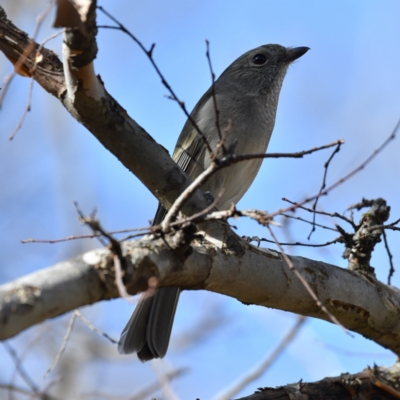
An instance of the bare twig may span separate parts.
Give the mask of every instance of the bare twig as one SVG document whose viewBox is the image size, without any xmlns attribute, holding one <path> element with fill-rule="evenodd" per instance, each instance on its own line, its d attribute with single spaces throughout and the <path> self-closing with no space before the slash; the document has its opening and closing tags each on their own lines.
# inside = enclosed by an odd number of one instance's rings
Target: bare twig
<svg viewBox="0 0 400 400">
<path fill-rule="evenodd" d="M 93 233 L 90 235 L 72 235 L 64 238 L 58 239 L 34 239 L 32 238 L 21 240 L 21 243 L 25 244 L 28 243 L 40 243 L 53 244 L 72 240 L 87 239 L 99 238 L 103 234 L 99 233 Z M 106 234 L 111 235 L 136 231 L 142 232 L 134 236 L 140 236 L 145 235 L 151 232 L 153 226 L 149 226 L 138 228 L 120 229 L 122 230 L 108 231 Z M 119 240 L 122 241 L 126 240 L 128 238 L 124 238 Z M 129 239 L 132 236 L 128 236 Z"/>
<path fill-rule="evenodd" d="M 398 223 L 400 221 L 395 221 L 395 223 L 387 224 L 388 225 L 380 224 L 371 226 L 365 229 L 370 232 L 376 230 L 376 229 L 387 230 L 400 230 L 400 227 L 395 227 L 394 225 Z"/>
<path fill-rule="evenodd" d="M 94 233 L 90 235 L 88 235 L 68 236 L 68 237 L 60 239 L 34 239 L 32 238 L 19 241 L 23 244 L 32 243 L 41 243 L 52 244 L 74 240 L 91 238 L 95 238 L 100 236 L 102 235 L 98 233 Z"/>
<path fill-rule="evenodd" d="M 338 143 L 336 148 L 332 153 L 328 160 L 327 161 L 324 165 L 324 172 L 320 193 L 315 199 L 315 201 L 312 207 L 313 211 L 314 211 L 313 216 L 313 221 L 312 228 L 308 237 L 308 240 L 310 240 L 312 234 L 315 230 L 316 213 L 315 212 L 320 195 L 325 188 L 326 186 L 326 181 L 329 165 L 333 158 L 340 150 L 342 143 Z"/>
<path fill-rule="evenodd" d="M 302 205 L 299 204 L 301 203 L 294 202 L 286 198 L 282 198 L 282 200 L 287 202 L 295 206 L 288 209 L 289 211 L 293 211 L 295 209 L 301 209 L 311 213 L 315 213 L 332 217 L 336 217 L 341 219 L 345 221 L 351 225 L 356 231 L 357 227 L 357 226 L 352 219 L 348 218 L 343 215 L 336 212 L 332 213 L 330 213 L 322 211 L 313 210 Z M 282 214 L 283 216 L 283 212 L 287 212 L 282 210 Z"/>
<path fill-rule="evenodd" d="M 289 345 L 298 334 L 300 330 L 306 321 L 306 317 L 302 316 L 298 316 L 295 324 L 286 335 L 274 350 L 266 355 L 259 364 L 249 370 L 235 382 L 227 388 L 223 390 L 214 397 L 214 400 L 226 400 L 230 399 L 241 390 L 245 388 L 250 383 L 257 379 L 271 367 L 271 366 Z"/>
<path fill-rule="evenodd" d="M 47 376 L 52 370 L 58 362 L 60 359 L 66 348 L 69 338 L 71 334 L 76 317 L 75 313 L 74 312 L 71 316 L 67 330 L 65 335 L 64 336 L 62 344 L 53 361 L 52 365 L 48 368 L 43 377 L 46 378 Z"/>
<path fill-rule="evenodd" d="M 141 391 L 128 400 L 141 400 L 147 398 L 152 393 L 158 389 L 159 389 L 159 382 L 156 382 Z M 181 368 L 165 374 L 165 377 L 169 382 L 183 375 L 188 372 L 188 368 Z"/>
<path fill-rule="evenodd" d="M 113 256 L 113 260 L 115 271 L 115 281 L 120 297 L 131 303 L 135 303 L 134 299 L 133 301 L 133 296 L 131 296 L 127 293 L 126 288 L 123 282 L 122 275 L 122 271 L 121 267 L 120 258 L 116 255 Z"/>
<path fill-rule="evenodd" d="M 185 203 L 196 190 L 217 170 L 218 166 L 213 162 L 210 166 L 195 179 L 177 198 L 168 211 L 164 219 L 161 224 L 162 229 L 165 233 L 168 230 L 171 222 L 176 216 Z"/>
<path fill-rule="evenodd" d="M 29 89 L 27 99 L 27 103 L 24 110 L 22 115 L 14 130 L 9 137 L 9 140 L 12 140 L 15 136 L 19 129 L 21 128 L 22 124 L 25 119 L 27 114 L 31 109 L 31 103 L 33 88 L 34 81 L 34 77 L 33 76 L 30 80 Z"/>
<path fill-rule="evenodd" d="M 386 354 L 382 353 L 371 353 L 348 350 L 323 342 L 317 339 L 315 340 L 320 343 L 322 346 L 335 352 L 335 354 L 340 353 L 347 356 L 354 357 L 367 357 L 371 359 L 380 358 L 386 358 L 393 357 L 393 353 L 390 352 L 386 350 L 387 352 Z"/>
<path fill-rule="evenodd" d="M 268 225 L 267 228 L 269 231 L 280 251 L 289 269 L 293 272 L 303 285 L 321 311 L 325 313 L 332 322 L 340 327 L 348 334 L 352 337 L 354 337 L 337 319 L 322 303 L 314 292 L 311 287 L 308 283 L 294 266 L 291 260 L 286 254 L 280 244 L 273 232 L 271 228 Z"/>
<path fill-rule="evenodd" d="M 37 53 L 40 53 L 44 45 L 51 40 L 64 33 L 64 29 L 61 29 L 61 30 L 49 36 L 41 42 L 38 48 Z"/>
<path fill-rule="evenodd" d="M 163 231 L 167 231 L 171 222 L 176 216 L 185 203 L 190 197 L 208 178 L 219 170 L 227 167 L 233 164 L 244 161 L 261 158 L 279 158 L 283 157 L 292 158 L 301 158 L 305 155 L 331 147 L 336 146 L 344 141 L 339 140 L 329 144 L 317 147 L 312 149 L 294 153 L 263 153 L 242 155 L 228 154 L 221 159 L 214 159 L 210 166 L 197 177 L 178 197 L 170 208 L 161 225 Z M 230 129 L 229 125 L 226 129 Z"/>
<path fill-rule="evenodd" d="M 44 330 L 42 329 L 36 336 L 27 346 L 21 353 L 18 357 L 18 363 L 10 381 L 10 385 L 13 385 L 15 380 L 18 373 L 18 368 L 28 354 L 28 353 L 36 344 L 38 342 L 43 338 Z M 42 394 L 46 392 L 46 390 L 42 390 Z"/>
<path fill-rule="evenodd" d="M 168 374 L 164 374 L 160 369 L 160 365 L 164 362 L 158 359 L 154 359 L 150 364 L 158 379 L 161 386 L 161 388 L 167 400 L 178 400 L 178 396 L 176 394 L 173 390 L 170 384 L 170 378 Z"/>
<path fill-rule="evenodd" d="M 160 389 L 160 382 L 156 381 L 138 392 L 132 396 L 128 395 L 119 396 L 115 395 L 110 395 L 97 391 L 85 393 L 81 395 L 82 398 L 93 397 L 102 397 L 106 399 L 115 400 L 139 400 L 148 399 L 152 393 Z M 188 372 L 188 368 L 181 368 L 166 374 L 167 379 L 171 381 L 183 375 Z"/>
<path fill-rule="evenodd" d="M 23 394 L 27 396 L 32 397 L 34 398 L 36 395 L 35 393 L 27 390 L 23 388 L 10 384 L 6 384 L 0 383 L 0 389 L 2 389 L 6 390 L 10 392 L 14 392 Z"/>
<path fill-rule="evenodd" d="M 142 230 L 147 229 L 147 231 L 144 231 L 140 233 L 129 235 L 120 239 L 119 241 L 122 242 L 126 241 L 130 239 L 133 239 L 141 237 L 151 233 L 155 231 L 155 229 L 153 229 L 157 226 L 149 226 L 145 228 Z"/>
<path fill-rule="evenodd" d="M 306 155 L 312 154 L 312 153 L 333 147 L 345 142 L 342 140 L 337 140 L 333 142 L 325 145 L 315 147 L 311 149 L 292 153 L 264 153 L 245 155 L 234 155 L 231 157 L 236 158 L 234 162 L 236 162 L 258 158 L 302 158 Z"/>
<path fill-rule="evenodd" d="M 24 369 L 16 352 L 11 345 L 7 342 L 3 342 L 2 344 L 13 360 L 14 363 L 17 370 L 21 377 L 35 394 L 39 394 L 39 390 L 35 383 L 33 382 L 27 373 Z"/>
<path fill-rule="evenodd" d="M 95 218 L 96 210 L 92 210 L 94 211 L 89 216 L 85 217 L 82 211 L 80 210 L 77 202 L 74 202 L 75 207 L 78 214 L 82 223 L 88 225 L 95 233 L 99 233 L 102 235 L 96 236 L 102 243 L 105 247 L 106 244 L 101 241 L 102 236 L 108 239 L 110 243 L 110 250 L 120 258 L 122 258 L 122 250 L 119 241 L 114 238 L 113 236 L 103 229 L 98 219 Z"/>
<path fill-rule="evenodd" d="M 280 245 L 285 246 L 295 246 L 314 247 L 325 247 L 333 244 L 342 242 L 342 238 L 340 237 L 337 238 L 331 241 L 325 242 L 327 243 L 317 244 L 313 244 L 297 242 L 291 243 L 284 243 L 280 242 Z M 277 243 L 273 240 L 270 240 L 265 238 L 261 238 L 258 240 L 268 242 L 268 243 L 272 243 L 276 244 Z"/>
<path fill-rule="evenodd" d="M 395 269 L 393 263 L 393 256 L 389 248 L 387 237 L 385 230 L 382 230 L 383 237 L 386 250 L 389 258 L 390 268 L 388 276 L 388 285 L 392 284 L 391 283 L 391 278 L 393 275 L 395 271 Z"/>
<path fill-rule="evenodd" d="M 275 158 L 302 158 L 306 155 L 312 154 L 312 153 L 336 146 L 340 143 L 340 144 L 344 144 L 343 140 L 336 140 L 334 142 L 307 150 L 297 152 L 289 153 L 259 153 L 240 155 L 232 154 L 228 154 L 227 156 L 220 160 L 221 165 L 220 168 L 227 166 L 224 164 L 230 165 L 239 162 L 256 159 Z"/>
<path fill-rule="evenodd" d="M 54 2 L 50 1 L 46 6 L 42 13 L 37 16 L 36 21 L 34 32 L 29 44 L 25 49 L 25 50 L 18 60 L 14 63 L 14 71 L 10 74 L 4 79 L 4 84 L 3 89 L 0 95 L 0 109 L 4 100 L 8 87 L 16 73 L 22 73 L 25 77 L 25 73 L 21 70 L 20 70 L 27 57 L 33 49 L 35 45 L 35 40 L 39 32 L 39 30 L 44 20 L 54 6 Z"/>
<path fill-rule="evenodd" d="M 371 199 L 369 199 L 361 198 L 363 199 L 359 202 L 354 204 L 352 204 L 346 209 L 349 210 L 355 210 L 359 211 L 364 208 L 369 207 L 371 207 L 375 201 L 375 199 L 369 200 Z"/>
<path fill-rule="evenodd" d="M 90 216 L 85 217 L 81 210 L 79 208 L 76 202 L 74 204 L 82 222 L 90 227 L 95 233 L 99 233 L 110 241 L 110 249 L 113 254 L 113 260 L 115 272 L 115 282 L 120 296 L 132 304 L 134 302 L 127 292 L 122 278 L 123 272 L 122 274 L 121 261 L 123 258 L 121 246 L 119 241 L 114 238 L 111 234 L 104 230 L 99 221 L 95 216 L 96 210 L 94 210 Z M 96 236 L 96 237 L 100 239 L 100 236 Z"/>
<path fill-rule="evenodd" d="M 397 219 L 397 220 L 385 226 L 385 228 L 393 227 L 393 226 L 398 224 L 400 223 L 400 219 Z"/>
<path fill-rule="evenodd" d="M 313 224 L 315 226 L 320 227 L 324 229 L 331 230 L 337 232 L 337 229 L 331 227 L 316 223 L 314 221 L 310 221 L 303 218 L 297 216 L 293 216 L 286 214 L 280 214 L 283 216 L 290 219 L 295 219 L 309 224 Z"/>
<path fill-rule="evenodd" d="M 318 196 L 324 195 L 328 193 L 343 183 L 348 180 L 367 166 L 390 142 L 390 141 L 395 139 L 398 131 L 400 127 L 400 118 L 392 132 L 378 148 L 373 151 L 371 155 L 366 158 L 361 164 L 346 175 L 324 190 L 320 193 L 304 200 L 299 203 L 297 203 L 291 207 L 280 209 L 273 213 L 270 217 L 274 217 L 276 215 L 291 211 L 313 200 Z"/>
<path fill-rule="evenodd" d="M 212 82 L 212 94 L 214 106 L 214 110 L 216 119 L 216 122 L 215 122 L 220 142 L 222 140 L 222 136 L 219 118 L 220 112 L 218 108 L 217 103 L 215 88 L 215 75 L 213 71 L 210 54 L 209 49 L 209 41 L 205 39 L 206 45 L 206 57 L 208 62 L 209 68 L 211 74 Z M 224 146 L 222 148 L 224 151 Z"/>
<path fill-rule="evenodd" d="M 210 145 L 207 139 L 189 113 L 186 108 L 184 102 L 179 99 L 172 88 L 167 81 L 155 62 L 152 55 L 155 47 L 154 42 L 148 51 L 141 42 L 121 23 L 101 6 L 96 7 L 105 14 L 109 18 L 119 26 L 116 27 L 100 26 L 104 28 L 114 29 L 118 29 L 128 35 L 131 39 L 135 41 L 147 56 L 156 72 L 160 78 L 162 82 L 162 84 L 166 87 L 170 94 L 170 98 L 178 103 L 182 110 L 193 126 L 202 139 L 204 144 L 208 150 L 209 154 L 213 153 Z"/>
<path fill-rule="evenodd" d="M 386 227 L 384 226 L 385 229 L 396 231 L 400 231 L 400 227 L 388 226 Z"/>
<path fill-rule="evenodd" d="M 118 341 L 112 338 L 107 334 L 96 327 L 87 319 L 81 314 L 79 310 L 75 310 L 74 312 L 75 316 L 82 320 L 92 331 L 93 331 L 99 334 L 111 342 L 111 343 L 116 344 L 118 343 Z"/>
<path fill-rule="evenodd" d="M 30 71 L 32 75 L 30 81 L 28 94 L 27 99 L 27 103 L 23 113 L 17 125 L 14 130 L 9 137 L 9 140 L 12 140 L 18 131 L 21 127 L 26 117 L 28 112 L 31 111 L 31 102 L 33 90 L 34 78 L 34 73 L 38 64 L 42 59 L 40 54 L 43 47 L 45 43 L 61 34 L 64 31 L 60 31 L 45 39 L 40 45 L 37 50 L 34 64 Z M 15 74 L 15 69 L 14 72 Z M 1 105 L 1 100 L 0 103 Z"/>
<path fill-rule="evenodd" d="M 195 214 L 190 217 L 173 222 L 170 226 L 180 225 L 187 221 L 194 222 L 214 221 L 219 220 L 225 220 L 231 217 L 237 218 L 240 217 L 247 217 L 251 218 L 255 220 L 262 225 L 265 226 L 269 224 L 277 226 L 281 225 L 277 222 L 276 222 L 269 218 L 269 214 L 263 211 L 257 210 L 237 210 L 234 204 L 232 203 L 230 208 L 225 210 L 219 211 L 214 211 L 208 214 L 206 213 L 201 213 Z"/>
<path fill-rule="evenodd" d="M 212 301 L 210 302 L 202 303 L 202 314 L 198 319 L 197 317 L 191 327 L 184 331 L 174 337 L 174 349 L 181 351 L 185 351 L 189 348 L 195 348 L 212 336 L 220 329 L 225 328 L 235 319 L 233 315 L 227 315 L 224 311 L 224 307 Z"/>
</svg>

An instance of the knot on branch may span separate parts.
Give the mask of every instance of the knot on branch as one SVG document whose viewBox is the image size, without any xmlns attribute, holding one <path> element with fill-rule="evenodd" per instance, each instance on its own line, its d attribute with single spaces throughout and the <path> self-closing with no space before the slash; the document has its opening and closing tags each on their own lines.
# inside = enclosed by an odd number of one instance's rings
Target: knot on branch
<svg viewBox="0 0 400 400">
<path fill-rule="evenodd" d="M 185 222 L 179 229 L 171 231 L 171 233 L 163 236 L 170 249 L 177 253 L 182 255 L 185 259 L 191 254 L 192 250 L 190 245 L 195 235 L 197 228 L 195 224 L 190 222 Z"/>
<path fill-rule="evenodd" d="M 354 235 L 344 234 L 341 231 L 346 248 L 343 254 L 343 258 L 347 258 L 349 260 L 348 269 L 364 273 L 375 275 L 374 268 L 370 266 L 370 261 L 375 245 L 381 241 L 381 237 L 383 233 L 383 228 L 382 224 L 389 218 L 390 208 L 384 199 L 378 198 L 379 199 L 368 201 L 363 199 L 363 206 L 370 206 L 370 209 L 363 215 Z M 357 205 L 357 208 L 362 207 Z"/>
<path fill-rule="evenodd" d="M 138 242 L 127 242 L 123 244 L 124 252 L 124 263 L 121 263 L 123 268 L 123 281 L 129 293 L 136 293 L 137 289 L 146 290 L 148 286 L 149 279 L 156 277 L 160 282 L 167 278 L 173 281 L 172 273 L 181 270 L 186 260 L 193 251 L 191 243 L 195 236 L 196 230 L 196 226 L 192 223 L 185 223 L 180 229 L 172 230 L 168 233 L 159 232 L 155 232 L 151 235 Z"/>
</svg>

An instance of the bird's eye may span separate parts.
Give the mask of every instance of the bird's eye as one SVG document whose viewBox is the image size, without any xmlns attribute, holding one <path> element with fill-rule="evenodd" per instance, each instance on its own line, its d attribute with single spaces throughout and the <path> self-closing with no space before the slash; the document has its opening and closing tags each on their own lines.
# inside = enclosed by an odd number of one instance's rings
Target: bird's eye
<svg viewBox="0 0 400 400">
<path fill-rule="evenodd" d="M 267 59 L 267 57 L 263 54 L 256 54 L 253 58 L 252 60 L 254 64 L 258 65 L 262 65 L 266 63 Z"/>
</svg>

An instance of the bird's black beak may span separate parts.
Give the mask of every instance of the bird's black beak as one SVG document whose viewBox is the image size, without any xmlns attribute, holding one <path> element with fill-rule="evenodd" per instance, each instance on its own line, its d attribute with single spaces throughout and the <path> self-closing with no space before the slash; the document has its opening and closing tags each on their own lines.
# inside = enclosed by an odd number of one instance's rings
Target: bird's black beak
<svg viewBox="0 0 400 400">
<path fill-rule="evenodd" d="M 296 60 L 305 54 L 310 48 L 308 47 L 297 47 L 295 48 L 287 49 L 287 54 L 283 61 L 288 63 L 292 62 Z"/>
</svg>

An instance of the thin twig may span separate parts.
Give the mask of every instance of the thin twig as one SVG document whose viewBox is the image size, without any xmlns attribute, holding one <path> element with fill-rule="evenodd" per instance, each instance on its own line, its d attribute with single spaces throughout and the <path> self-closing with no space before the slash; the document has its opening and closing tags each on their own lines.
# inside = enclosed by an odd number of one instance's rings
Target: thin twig
<svg viewBox="0 0 400 400">
<path fill-rule="evenodd" d="M 134 299 L 133 301 L 133 296 L 131 296 L 127 293 L 126 288 L 123 282 L 122 275 L 122 271 L 121 267 L 120 258 L 116 255 L 114 254 L 113 258 L 113 262 L 115 271 L 115 281 L 120 297 L 124 299 L 130 303 L 135 303 Z"/>
<path fill-rule="evenodd" d="M 21 127 L 27 115 L 27 113 L 31 111 L 31 103 L 33 90 L 34 78 L 34 73 L 38 64 L 42 59 L 40 54 L 43 47 L 45 43 L 63 33 L 63 30 L 52 35 L 47 38 L 41 43 L 36 51 L 36 55 L 34 64 L 29 72 L 33 75 L 31 76 L 28 94 L 27 99 L 27 103 L 23 113 L 17 125 L 14 130 L 9 137 L 9 140 L 12 140 L 18 131 Z"/>
<path fill-rule="evenodd" d="M 30 238 L 19 241 L 23 244 L 32 243 L 39 243 L 52 244 L 74 240 L 92 238 L 96 238 L 102 235 L 99 233 L 94 233 L 90 235 L 88 235 L 68 236 L 68 237 L 60 239 L 36 239 Z"/>
<path fill-rule="evenodd" d="M 294 153 L 265 153 L 241 155 L 229 154 L 218 160 L 214 159 L 210 166 L 197 177 L 178 197 L 170 208 L 161 225 L 163 231 L 167 231 L 171 222 L 182 208 L 185 203 L 200 186 L 212 175 L 221 169 L 236 163 L 259 158 L 278 158 L 282 157 L 295 158 L 300 158 L 311 153 L 335 146 L 344 141 L 339 140 L 329 144 L 317 147 L 312 149 Z"/>
<path fill-rule="evenodd" d="M 27 396 L 30 398 L 38 398 L 41 400 L 59 400 L 56 398 L 46 393 L 46 392 L 48 388 L 43 389 L 40 393 L 35 393 L 27 390 L 18 386 L 16 386 L 12 384 L 6 384 L 0 383 L 0 389 L 8 390 L 10 392 L 8 393 L 14 392 L 22 394 Z"/>
<path fill-rule="evenodd" d="M 338 238 L 328 242 L 320 244 L 313 244 L 297 242 L 291 243 L 281 243 L 280 241 L 280 245 L 285 246 L 295 246 L 314 247 L 324 247 L 337 243 L 341 243 L 342 239 L 342 237 L 338 237 Z M 275 240 L 270 240 L 265 238 L 261 238 L 258 240 L 276 244 Z"/>
<path fill-rule="evenodd" d="M 27 103 L 24 110 L 22 115 L 14 130 L 11 134 L 8 139 L 12 141 L 14 137 L 21 127 L 25 119 L 27 114 L 31 109 L 31 103 L 33 88 L 34 81 L 34 77 L 32 76 L 30 80 L 29 89 L 27 99 Z"/>
<path fill-rule="evenodd" d="M 319 196 L 318 194 L 312 207 L 312 208 L 314 212 L 313 215 L 313 221 L 312 228 L 308 237 L 308 240 L 310 240 L 312 234 L 315 230 L 316 213 L 315 212 L 320 195 L 325 188 L 326 186 L 326 182 L 327 174 L 330 163 L 335 155 L 336 154 L 340 151 L 340 146 L 341 148 L 342 143 L 338 143 L 337 147 L 336 148 L 332 153 L 328 160 L 327 161 L 324 165 L 324 173 Z"/>
<path fill-rule="evenodd" d="M 306 321 L 306 317 L 302 316 L 298 316 L 296 323 L 272 352 L 267 354 L 258 365 L 252 368 L 248 371 L 234 383 L 215 396 L 213 400 L 226 400 L 230 399 L 249 384 L 257 379 L 271 367 L 271 366 L 295 338 Z"/>
<path fill-rule="evenodd" d="M 148 399 L 152 393 L 160 389 L 160 383 L 157 381 L 152 383 L 132 396 L 130 395 L 126 396 L 126 395 L 119 396 L 115 395 L 111 395 L 97 391 L 85 393 L 80 396 L 81 398 L 94 397 L 101 397 L 112 400 L 139 400 Z M 187 368 L 181 368 L 166 374 L 166 377 L 170 380 L 175 379 L 183 375 L 190 370 Z"/>
<path fill-rule="evenodd" d="M 280 244 L 269 225 L 267 228 L 279 249 L 289 269 L 293 272 L 303 285 L 312 298 L 323 313 L 325 313 L 332 322 L 342 328 L 346 334 L 347 332 L 352 338 L 353 336 L 337 319 L 322 303 L 314 292 L 309 284 L 295 267 L 290 259 L 286 254 Z"/>
<path fill-rule="evenodd" d="M 400 231 L 400 227 L 388 226 L 384 228 L 386 229 L 396 231 Z"/>
<path fill-rule="evenodd" d="M 206 57 L 208 62 L 209 68 L 211 74 L 212 82 L 212 94 L 214 106 L 214 110 L 216 119 L 215 124 L 217 129 L 219 140 L 220 141 L 222 140 L 222 136 L 221 131 L 219 116 L 220 116 L 220 112 L 218 108 L 217 103 L 215 87 L 215 75 L 213 71 L 210 54 L 209 49 L 209 41 L 205 39 L 206 45 Z M 223 149 L 224 151 L 224 146 Z"/>
<path fill-rule="evenodd" d="M 120 239 L 119 242 L 121 242 L 121 243 L 127 240 L 132 239 L 138 238 L 146 235 L 151 233 L 155 231 L 157 226 L 149 226 L 147 232 L 137 233 L 138 234 L 129 235 Z"/>
<path fill-rule="evenodd" d="M 170 379 L 168 374 L 164 374 L 160 369 L 160 365 L 164 362 L 156 358 L 156 360 L 153 360 L 150 364 L 158 379 L 161 386 L 161 388 L 167 400 L 178 400 L 178 396 L 176 394 L 173 390 L 170 384 Z"/>
<path fill-rule="evenodd" d="M 357 230 L 357 226 L 352 219 L 345 216 L 336 212 L 332 213 L 330 213 L 322 211 L 313 210 L 309 208 L 303 206 L 296 202 L 290 200 L 286 198 L 282 198 L 282 200 L 287 202 L 295 206 L 296 207 L 290 208 L 289 207 L 289 211 L 293 211 L 293 209 L 301 209 L 311 213 L 317 213 L 317 214 L 340 218 L 348 223 L 352 226 L 354 230 Z"/>
<path fill-rule="evenodd" d="M 6 390 L 10 392 L 14 392 L 23 394 L 30 397 L 36 397 L 36 394 L 23 388 L 10 384 L 6 384 L 0 383 L 0 389 L 2 389 Z"/>
<path fill-rule="evenodd" d="M 123 282 L 122 275 L 121 260 L 123 260 L 123 255 L 121 246 L 119 241 L 114 238 L 111 234 L 104 230 L 100 223 L 98 219 L 95 218 L 96 210 L 94 210 L 90 216 L 85 217 L 81 210 L 79 208 L 77 202 L 74 202 L 77 211 L 81 221 L 89 226 L 95 233 L 99 233 L 103 236 L 109 240 L 110 244 L 109 248 L 113 255 L 113 259 L 115 272 L 115 282 L 120 296 L 126 300 L 131 303 L 133 302 L 132 298 L 128 294 L 126 290 L 125 286 Z M 101 236 L 98 236 L 99 241 Z"/>
<path fill-rule="evenodd" d="M 229 155 L 228 157 L 234 159 L 229 162 L 233 163 L 260 158 L 302 158 L 306 155 L 312 154 L 312 153 L 326 149 L 330 148 L 339 144 L 343 144 L 345 142 L 342 140 L 336 140 L 334 142 L 307 150 L 291 153 L 259 153 L 244 155 Z"/>
<path fill-rule="evenodd" d="M 79 217 L 79 221 L 83 224 L 88 225 L 95 235 L 94 237 L 96 237 L 103 246 L 106 247 L 108 243 L 104 241 L 102 232 L 98 229 L 97 230 L 99 224 L 97 220 L 97 226 L 95 226 L 95 221 L 96 209 L 94 209 L 89 217 L 86 217 L 80 209 L 78 203 L 74 200 L 74 205 L 76 209 L 76 211 Z"/>
<path fill-rule="evenodd" d="M 369 207 L 370 207 L 375 203 L 376 199 L 372 199 L 361 198 L 363 199 L 359 202 L 354 204 L 352 204 L 346 209 L 348 210 L 352 210 L 357 209 L 355 210 L 359 211 L 364 208 Z"/>
<path fill-rule="evenodd" d="M 385 230 L 382 230 L 383 237 L 386 250 L 389 258 L 390 268 L 388 276 L 388 285 L 391 285 L 391 278 L 393 275 L 395 271 L 394 265 L 393 262 L 393 256 L 389 248 L 387 237 Z"/>
<path fill-rule="evenodd" d="M 13 78 L 27 59 L 27 57 L 34 48 L 35 46 L 35 40 L 39 32 L 39 30 L 43 22 L 46 17 L 50 12 L 54 5 L 54 1 L 50 1 L 46 6 L 42 13 L 38 15 L 36 19 L 36 23 L 33 35 L 29 43 L 17 61 L 14 65 L 14 69 L 12 73 L 7 76 L 4 80 L 4 85 L 0 94 L 0 109 L 3 102 L 8 88 Z"/>
<path fill-rule="evenodd" d="M 197 177 L 178 197 L 174 202 L 168 211 L 164 219 L 161 224 L 162 229 L 165 233 L 168 230 L 171 222 L 176 216 L 186 202 L 197 189 L 217 170 L 218 166 L 213 161 L 210 166 Z"/>
<path fill-rule="evenodd" d="M 91 330 L 99 334 L 111 342 L 111 343 L 116 344 L 118 343 L 118 341 L 112 338 L 107 334 L 99 329 L 95 326 L 87 319 L 81 314 L 79 310 L 75 310 L 74 312 L 75 316 L 82 320 Z"/>
<path fill-rule="evenodd" d="M 114 238 L 113 236 L 103 229 L 98 219 L 95 218 L 96 212 L 95 208 L 90 215 L 86 217 L 80 209 L 77 202 L 74 202 L 75 207 L 78 214 L 80 218 L 81 222 L 87 225 L 92 229 L 94 233 L 99 233 L 102 235 L 100 236 L 96 236 L 102 243 L 105 247 L 106 244 L 101 241 L 101 236 L 105 237 L 109 240 L 110 244 L 110 250 L 115 254 L 121 259 L 122 257 L 122 250 L 119 241 Z"/>
<path fill-rule="evenodd" d="M 218 204 L 223 194 L 223 191 L 221 191 L 211 204 L 200 212 L 193 214 L 189 217 L 185 217 L 177 220 L 171 223 L 170 224 L 171 227 L 178 226 L 182 225 L 187 222 L 195 222 L 202 221 L 204 217 L 205 218 L 210 215 L 209 212 L 215 208 Z"/>
<path fill-rule="evenodd" d="M 38 48 L 37 52 L 40 53 L 44 45 L 51 40 L 64 33 L 64 29 L 61 29 L 61 30 L 49 36 L 41 42 Z"/>
<path fill-rule="evenodd" d="M 32 238 L 21 240 L 21 244 L 32 243 L 40 243 L 53 244 L 73 240 L 86 239 L 90 239 L 97 238 L 103 234 L 99 233 L 93 233 L 90 235 L 72 235 L 65 238 L 57 239 L 34 239 Z M 151 232 L 152 226 L 148 226 L 139 228 L 133 228 L 110 231 L 107 232 L 108 235 L 112 235 L 117 234 L 135 231 L 143 232 L 139 234 L 139 236 L 147 234 Z M 118 241 L 122 241 L 127 239 L 121 239 Z"/>
<path fill-rule="evenodd" d="M 400 222 L 400 219 L 388 224 L 374 225 L 367 227 L 363 228 L 365 229 L 369 232 L 371 232 L 375 230 L 400 230 L 400 228 L 395 226 L 396 225 Z"/>
<path fill-rule="evenodd" d="M 45 330 L 41 329 L 41 333 L 40 331 L 36 336 L 26 347 L 21 353 L 18 357 L 18 364 L 15 366 L 17 367 L 14 372 L 11 378 L 10 385 L 13 385 L 15 380 L 18 373 L 18 368 L 28 354 L 31 349 L 36 345 L 36 343 L 40 341 L 43 337 Z M 40 392 L 45 393 L 46 391 L 45 389 Z M 11 392 L 10 394 L 10 400 L 11 398 Z"/>
<path fill-rule="evenodd" d="M 295 219 L 305 223 L 312 224 L 316 226 L 327 230 L 331 230 L 337 232 L 337 229 L 331 227 L 316 223 L 314 221 L 310 221 L 305 219 L 301 217 L 288 215 L 289 214 L 279 214 L 287 218 L 291 219 Z"/>
<path fill-rule="evenodd" d="M 400 118 L 392 132 L 388 137 L 378 148 L 373 151 L 371 155 L 366 158 L 361 164 L 346 175 L 327 188 L 321 193 L 317 194 L 320 196 L 328 193 L 352 177 L 367 166 L 376 156 L 378 154 L 388 145 L 390 141 L 395 139 L 398 131 L 400 127 Z M 293 206 L 278 210 L 271 215 L 271 217 L 296 209 L 313 200 L 318 196 L 314 195 L 313 197 L 307 198 L 301 202 Z"/>
<path fill-rule="evenodd" d="M 21 377 L 35 394 L 39 394 L 39 390 L 35 383 L 33 382 L 23 367 L 16 352 L 11 345 L 7 342 L 2 343 L 6 350 L 12 358 L 16 368 Z"/>
<path fill-rule="evenodd" d="M 398 224 L 400 221 L 400 219 L 397 220 L 385 226 L 386 228 L 391 227 Z"/>
<path fill-rule="evenodd" d="M 326 348 L 334 351 L 335 354 L 341 353 L 341 354 L 352 357 L 367 357 L 370 359 L 381 358 L 385 358 L 392 357 L 393 355 L 394 354 L 388 351 L 387 354 L 381 353 L 370 353 L 347 350 L 321 341 L 320 342 L 317 338 L 316 341 Z"/>
<path fill-rule="evenodd" d="M 67 330 L 65 335 L 64 336 L 62 344 L 59 350 L 56 355 L 52 364 L 47 370 L 42 378 L 46 378 L 47 376 L 52 370 L 58 362 L 60 359 L 65 350 L 72 331 L 76 316 L 74 312 L 71 316 Z"/>
<path fill-rule="evenodd" d="M 177 102 L 186 116 L 202 139 L 205 146 L 210 154 L 213 153 L 210 145 L 207 139 L 187 110 L 183 101 L 179 100 L 179 99 L 172 88 L 166 80 L 164 76 L 161 72 L 154 60 L 152 55 L 155 47 L 154 42 L 148 51 L 141 42 L 121 23 L 101 6 L 96 7 L 105 14 L 109 18 L 118 25 L 118 28 L 112 27 L 100 26 L 104 28 L 114 29 L 118 29 L 127 34 L 131 39 L 135 41 L 147 56 L 156 72 L 160 78 L 163 84 L 167 89 L 171 95 L 170 98 Z"/>
<path fill-rule="evenodd" d="M 230 208 L 225 210 L 219 211 L 214 211 L 208 214 L 203 214 L 202 212 L 195 214 L 190 217 L 182 219 L 172 223 L 170 226 L 180 225 L 187 221 L 198 223 L 197 222 L 213 221 L 220 220 L 226 220 L 232 217 L 236 218 L 241 217 L 248 217 L 255 220 L 262 225 L 265 226 L 269 224 L 277 226 L 281 226 L 281 224 L 270 219 L 268 214 L 266 212 L 257 210 L 237 210 L 234 204 L 232 203 Z"/>
<path fill-rule="evenodd" d="M 155 382 L 146 388 L 142 390 L 138 393 L 128 400 L 143 400 L 141 399 L 149 398 L 150 394 L 157 390 L 159 387 L 159 382 Z M 165 374 L 166 380 L 167 378 L 169 382 L 183 375 L 188 372 L 188 368 L 181 368 Z"/>
</svg>

